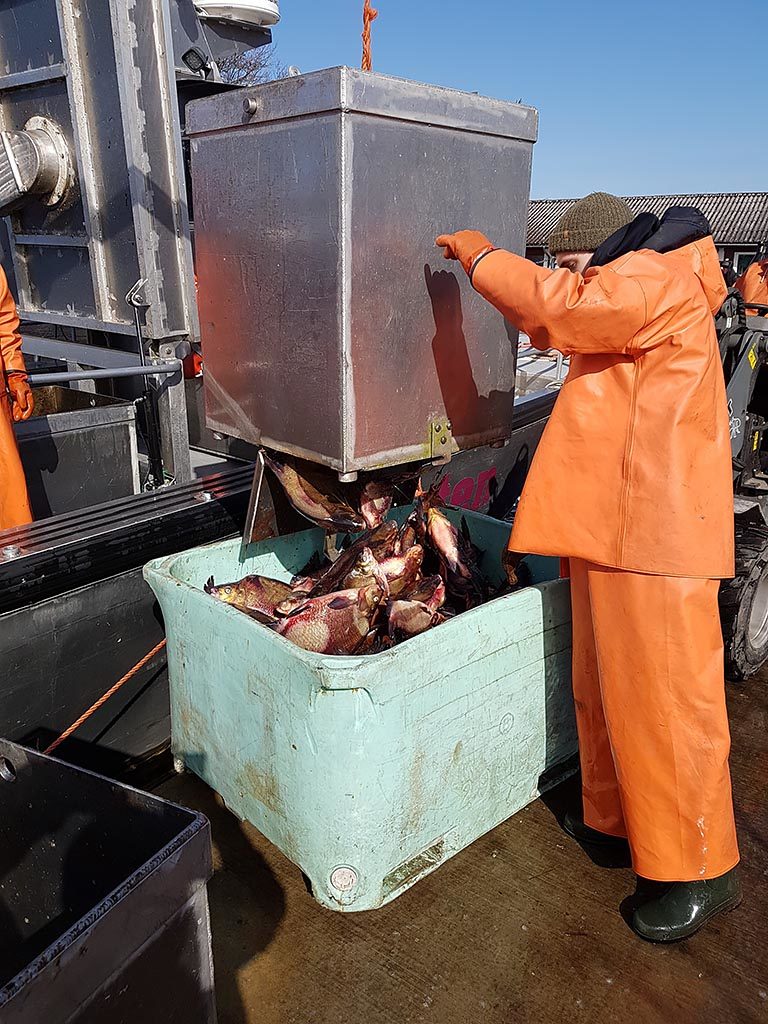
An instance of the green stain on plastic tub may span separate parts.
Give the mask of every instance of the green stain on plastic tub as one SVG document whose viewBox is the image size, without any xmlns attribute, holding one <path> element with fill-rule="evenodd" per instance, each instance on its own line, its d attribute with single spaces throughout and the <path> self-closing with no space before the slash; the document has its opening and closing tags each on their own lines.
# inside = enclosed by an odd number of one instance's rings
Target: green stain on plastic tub
<svg viewBox="0 0 768 1024">
<path fill-rule="evenodd" d="M 225 541 L 148 563 L 143 572 L 162 608 L 167 630 L 174 754 L 219 793 L 233 812 L 252 823 L 308 875 L 317 901 L 334 910 L 366 910 L 381 906 L 539 795 L 544 776 L 550 786 L 577 750 L 570 685 L 570 612 L 568 583 L 556 579 L 558 565 L 553 559 L 529 558 L 534 585 L 490 602 L 381 654 L 359 657 L 326 656 L 301 650 L 240 612 L 206 595 L 202 588 L 209 575 L 223 583 L 253 572 L 289 580 L 324 543 L 321 530 L 310 530 L 253 544 L 241 563 L 239 540 Z M 510 527 L 483 515 L 450 511 L 455 523 L 466 513 L 474 543 L 485 552 L 481 568 L 492 581 L 502 580 L 501 556 Z M 401 520 L 409 509 L 395 510 Z"/>
</svg>

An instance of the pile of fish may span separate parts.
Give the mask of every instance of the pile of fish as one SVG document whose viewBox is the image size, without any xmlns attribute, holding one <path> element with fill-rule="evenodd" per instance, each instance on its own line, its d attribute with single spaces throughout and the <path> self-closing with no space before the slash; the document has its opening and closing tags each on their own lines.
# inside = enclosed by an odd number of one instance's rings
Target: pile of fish
<svg viewBox="0 0 768 1024">
<path fill-rule="evenodd" d="M 401 527 L 394 519 L 388 519 L 395 493 L 390 483 L 374 481 L 365 485 L 360 493 L 359 512 L 344 502 L 323 496 L 289 464 L 266 459 L 296 509 L 330 532 L 348 531 L 357 533 L 335 558 L 317 555 L 289 583 L 253 574 L 236 582 L 216 585 L 212 576 L 204 586 L 206 593 L 237 608 L 305 650 L 327 654 L 350 655 L 378 653 L 518 585 L 515 568 L 507 566 L 508 583 L 492 591 L 479 569 L 482 554 L 473 544 L 464 518 L 458 531 L 442 510 L 437 485 L 425 492 L 419 484 L 413 509 Z"/>
</svg>

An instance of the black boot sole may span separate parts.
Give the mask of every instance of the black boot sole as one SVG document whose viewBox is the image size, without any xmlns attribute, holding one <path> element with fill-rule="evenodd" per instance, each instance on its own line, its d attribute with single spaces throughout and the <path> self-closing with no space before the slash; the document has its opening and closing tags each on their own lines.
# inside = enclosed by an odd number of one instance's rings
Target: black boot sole
<svg viewBox="0 0 768 1024">
<path fill-rule="evenodd" d="M 595 829 L 595 836 L 580 834 L 578 830 L 569 828 L 568 823 L 564 821 L 562 825 L 563 831 L 571 838 L 577 842 L 585 845 L 623 852 L 629 852 L 629 847 L 628 840 L 622 837 L 616 836 L 612 836 L 606 833 L 601 833 Z"/>
<path fill-rule="evenodd" d="M 632 925 L 632 930 L 636 936 L 649 943 L 667 945 L 686 940 L 694 935 L 710 921 L 721 914 L 728 913 L 738 908 L 742 901 L 743 896 L 739 894 L 713 910 L 687 930 L 681 933 L 666 937 L 646 935 L 639 931 Z"/>
</svg>

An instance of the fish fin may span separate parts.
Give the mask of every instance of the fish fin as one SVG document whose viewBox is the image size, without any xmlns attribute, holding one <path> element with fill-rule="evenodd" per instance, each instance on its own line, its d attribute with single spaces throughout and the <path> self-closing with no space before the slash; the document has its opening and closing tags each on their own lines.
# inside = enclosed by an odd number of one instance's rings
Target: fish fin
<svg viewBox="0 0 768 1024">
<path fill-rule="evenodd" d="M 470 544 L 472 544 L 471 537 L 466 517 L 465 515 L 462 515 L 460 524 L 461 528 L 461 532 L 465 540 Z"/>
<path fill-rule="evenodd" d="M 261 611 L 254 609 L 239 609 L 250 617 L 261 624 L 270 628 L 275 628 L 277 624 L 277 620 L 273 617 Z"/>
<path fill-rule="evenodd" d="M 329 521 L 332 528 L 337 532 L 344 530 L 356 532 L 360 532 L 366 528 L 366 524 L 362 516 L 355 513 L 351 508 L 348 513 L 345 511 L 340 515 L 329 517 Z"/>
<path fill-rule="evenodd" d="M 371 642 L 371 638 L 375 639 L 378 632 L 378 628 L 372 628 L 367 633 L 362 636 L 360 640 L 352 649 L 349 653 L 353 655 L 357 654 Z"/>
<path fill-rule="evenodd" d="M 305 611 L 308 606 L 309 602 L 308 600 L 303 603 L 298 605 L 294 608 L 290 609 L 287 613 L 277 613 L 284 619 L 289 619 L 293 617 L 299 613 Z"/>
<path fill-rule="evenodd" d="M 382 592 L 382 601 L 390 599 L 390 584 L 385 572 L 381 568 L 379 564 L 377 570 L 374 575 L 374 579 L 376 584 Z"/>
<path fill-rule="evenodd" d="M 351 606 L 357 602 L 357 598 L 345 597 L 339 596 L 328 602 L 328 607 L 334 610 L 342 610 Z"/>
<path fill-rule="evenodd" d="M 266 449 L 262 449 L 262 452 L 265 463 L 270 470 L 277 476 L 284 470 L 285 466 L 268 454 L 267 453 Z"/>
<path fill-rule="evenodd" d="M 210 594 L 215 585 L 214 581 L 214 577 L 212 574 L 205 583 L 203 588 L 205 593 Z"/>
<path fill-rule="evenodd" d="M 418 504 L 422 507 L 425 512 L 431 508 L 447 507 L 440 495 L 440 491 L 443 485 L 445 478 L 445 473 L 442 473 L 426 492 L 421 488 L 417 491 L 416 498 Z"/>
</svg>

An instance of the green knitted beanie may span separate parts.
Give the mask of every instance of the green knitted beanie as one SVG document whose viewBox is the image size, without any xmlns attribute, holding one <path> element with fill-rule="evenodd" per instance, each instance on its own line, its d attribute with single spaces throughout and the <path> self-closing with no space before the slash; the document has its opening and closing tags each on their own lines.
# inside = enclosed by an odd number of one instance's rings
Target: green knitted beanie
<svg viewBox="0 0 768 1024">
<path fill-rule="evenodd" d="M 628 204 L 620 198 L 604 192 L 595 192 L 575 202 L 563 215 L 548 241 L 548 251 L 553 254 L 568 252 L 593 252 L 612 234 L 633 220 L 634 216 Z"/>
</svg>

